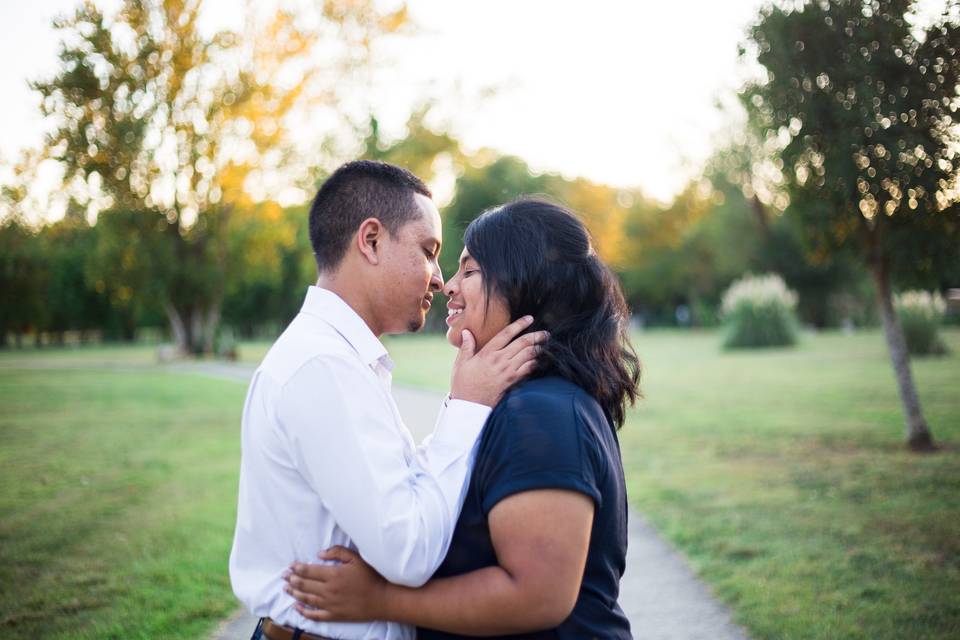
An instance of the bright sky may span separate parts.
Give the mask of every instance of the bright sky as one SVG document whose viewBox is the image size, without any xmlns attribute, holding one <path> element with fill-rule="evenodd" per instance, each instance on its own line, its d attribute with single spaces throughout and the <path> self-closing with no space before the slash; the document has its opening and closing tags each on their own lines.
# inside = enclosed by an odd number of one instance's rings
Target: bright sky
<svg viewBox="0 0 960 640">
<path fill-rule="evenodd" d="M 378 75 L 369 100 L 388 133 L 399 134 L 410 110 L 427 96 L 439 100 L 438 117 L 471 149 L 490 147 L 525 158 L 536 170 L 558 171 L 618 186 L 639 186 L 649 195 L 668 201 L 697 171 L 730 121 L 715 106 L 718 98 L 728 101 L 745 75 L 737 60 L 737 47 L 762 0 L 673 0 L 669 2 L 614 0 L 594 0 L 590 3 L 561 0 L 408 0 L 412 15 L 421 28 L 418 35 L 390 45 L 387 53 L 394 67 Z M 77 0 L 44 0 L 40 2 L 5 2 L 0 5 L 0 23 L 6 25 L 0 44 L 0 86 L 4 86 L 4 100 L 0 101 L 0 156 L 9 159 L 22 147 L 39 143 L 43 124 L 25 80 L 52 73 L 56 67 L 56 34 L 49 24 L 52 17 L 74 6 Z M 210 24 L 237 26 L 239 0 L 207 0 Z M 492 98 L 477 99 L 490 85 L 500 88 Z"/>
</svg>

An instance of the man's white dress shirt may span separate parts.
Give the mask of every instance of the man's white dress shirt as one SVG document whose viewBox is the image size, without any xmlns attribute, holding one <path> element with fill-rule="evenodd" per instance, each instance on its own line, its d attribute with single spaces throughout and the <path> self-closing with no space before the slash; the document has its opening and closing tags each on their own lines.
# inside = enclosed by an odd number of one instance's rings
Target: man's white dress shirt
<svg viewBox="0 0 960 640">
<path fill-rule="evenodd" d="M 390 582 L 418 587 L 429 579 L 446 554 L 463 501 L 474 444 L 490 411 L 487 406 L 450 399 L 441 409 L 434 431 L 418 449 L 400 416 L 390 391 L 392 363 L 384 347 L 363 321 L 336 293 L 310 286 L 302 310 L 274 344 L 252 378 L 242 417 L 242 448 L 237 525 L 230 560 L 230 575 L 235 594 L 254 614 L 322 636 L 349 639 L 388 639 L 413 638 L 413 628 L 393 623 L 317 623 L 304 618 L 293 608 L 294 600 L 284 592 L 283 573 L 292 561 L 316 562 L 320 552 L 335 544 L 353 548 Z"/>
</svg>

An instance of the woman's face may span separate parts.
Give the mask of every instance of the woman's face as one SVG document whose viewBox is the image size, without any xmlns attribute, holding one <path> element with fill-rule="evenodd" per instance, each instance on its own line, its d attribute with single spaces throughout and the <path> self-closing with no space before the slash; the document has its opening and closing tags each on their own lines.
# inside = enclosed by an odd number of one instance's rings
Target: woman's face
<svg viewBox="0 0 960 640">
<path fill-rule="evenodd" d="M 448 297 L 447 340 L 453 346 L 459 348 L 462 343 L 462 330 L 469 330 L 475 338 L 477 351 L 483 347 L 489 340 L 510 323 L 510 316 L 506 301 L 496 294 L 492 295 L 488 303 L 485 291 L 483 275 L 477 262 L 470 255 L 465 248 L 461 255 L 457 273 L 449 279 L 444 287 L 444 293 Z"/>
</svg>

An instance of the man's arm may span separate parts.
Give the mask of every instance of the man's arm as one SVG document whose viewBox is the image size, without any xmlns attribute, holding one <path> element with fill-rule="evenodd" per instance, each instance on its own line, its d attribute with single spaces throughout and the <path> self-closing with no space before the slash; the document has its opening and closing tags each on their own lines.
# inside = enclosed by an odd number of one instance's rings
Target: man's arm
<svg viewBox="0 0 960 640">
<path fill-rule="evenodd" d="M 432 580 L 419 590 L 386 583 L 347 550 L 339 548 L 325 554 L 323 558 L 341 560 L 341 565 L 309 565 L 297 563 L 288 579 L 288 592 L 299 601 L 297 610 L 307 618 L 318 621 L 389 620 L 460 634 L 479 636 L 511 634 L 555 627 L 569 616 L 578 597 L 588 550 L 594 510 L 593 500 L 584 494 L 565 490 L 534 490 L 516 494 L 500 501 L 489 513 L 491 535 L 499 564 L 458 576 Z"/>
<path fill-rule="evenodd" d="M 454 371 L 455 393 L 465 401 L 450 401 L 425 453 L 408 462 L 389 401 L 366 367 L 352 358 L 314 360 L 304 366 L 284 388 L 280 421 L 287 431 L 298 469 L 318 494 L 338 524 L 356 544 L 362 557 L 392 582 L 419 587 L 432 575 L 446 554 L 462 503 L 471 450 L 491 409 L 472 400 L 495 402 L 503 391 L 531 370 L 535 353 L 534 344 L 546 338 L 542 332 L 513 339 L 531 323 L 529 317 L 510 324 L 477 354 L 473 354 L 472 339 L 461 348 Z"/>
<path fill-rule="evenodd" d="M 449 543 L 457 514 L 451 510 L 461 499 L 469 453 L 490 409 L 477 404 L 461 403 L 453 407 L 459 428 L 445 430 L 443 436 L 426 460 L 407 460 L 405 445 L 384 389 L 380 387 L 371 371 L 353 357 L 317 359 L 308 363 L 284 386 L 279 418 L 288 440 L 296 467 L 367 562 L 392 581 L 408 585 L 422 585 L 441 562 Z"/>
</svg>

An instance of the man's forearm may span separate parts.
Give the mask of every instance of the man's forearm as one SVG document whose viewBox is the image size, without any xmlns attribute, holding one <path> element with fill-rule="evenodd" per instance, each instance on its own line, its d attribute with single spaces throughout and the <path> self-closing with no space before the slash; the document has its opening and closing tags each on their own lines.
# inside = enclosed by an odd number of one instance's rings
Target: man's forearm
<svg viewBox="0 0 960 640">
<path fill-rule="evenodd" d="M 419 589 L 413 589 L 392 584 L 388 585 L 384 597 L 382 619 L 454 633 L 479 636 L 499 635 L 537 630 L 556 626 L 569 614 L 555 606 L 537 590 L 525 585 L 500 567 L 489 567 L 455 577 L 434 579 Z"/>
</svg>

